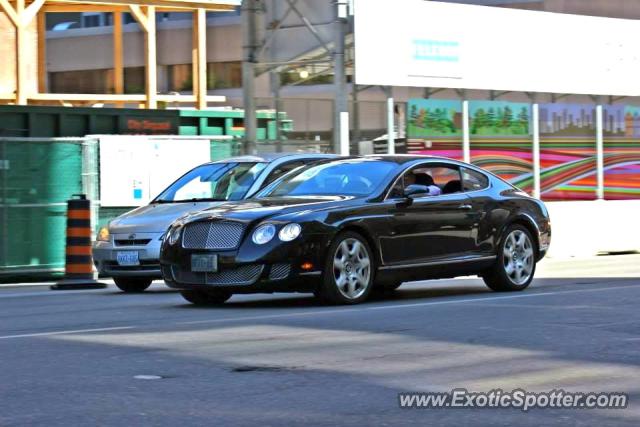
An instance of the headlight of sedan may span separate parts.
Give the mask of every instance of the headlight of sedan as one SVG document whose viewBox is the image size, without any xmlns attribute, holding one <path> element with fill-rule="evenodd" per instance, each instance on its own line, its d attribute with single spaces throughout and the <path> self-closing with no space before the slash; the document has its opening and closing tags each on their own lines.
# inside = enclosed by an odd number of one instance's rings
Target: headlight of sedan
<svg viewBox="0 0 640 427">
<path fill-rule="evenodd" d="M 183 227 L 183 224 L 176 224 L 171 227 L 166 236 L 167 240 L 170 245 L 174 245 L 179 241 Z"/>
<path fill-rule="evenodd" d="M 254 232 L 252 236 L 252 241 L 256 244 L 260 245 L 265 244 L 272 240 L 276 233 L 276 227 L 272 224 L 265 224 L 258 227 Z"/>
<path fill-rule="evenodd" d="M 99 241 L 108 242 L 110 241 L 110 233 L 108 227 L 101 227 L 99 231 L 97 236 L 97 240 Z"/>
<path fill-rule="evenodd" d="M 290 223 L 285 226 L 280 230 L 279 235 L 279 239 L 284 242 L 288 242 L 294 240 L 300 235 L 301 231 L 301 226 L 296 223 Z"/>
</svg>

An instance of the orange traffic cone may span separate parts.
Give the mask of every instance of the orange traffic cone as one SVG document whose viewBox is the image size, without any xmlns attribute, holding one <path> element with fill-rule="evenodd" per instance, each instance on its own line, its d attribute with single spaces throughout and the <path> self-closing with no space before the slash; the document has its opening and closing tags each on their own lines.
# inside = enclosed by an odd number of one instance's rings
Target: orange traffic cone
<svg viewBox="0 0 640 427">
<path fill-rule="evenodd" d="M 66 243 L 65 278 L 50 287 L 56 290 L 79 289 L 97 289 L 104 288 L 108 285 L 96 281 L 96 275 L 93 270 L 91 239 L 91 221 L 90 200 L 87 200 L 84 194 L 72 195 L 78 199 L 71 199 L 67 201 L 68 207 L 67 220 Z"/>
</svg>

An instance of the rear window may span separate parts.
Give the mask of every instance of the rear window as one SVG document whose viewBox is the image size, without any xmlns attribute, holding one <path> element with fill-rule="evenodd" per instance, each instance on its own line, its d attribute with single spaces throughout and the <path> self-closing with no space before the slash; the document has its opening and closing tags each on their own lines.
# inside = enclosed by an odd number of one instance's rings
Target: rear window
<svg viewBox="0 0 640 427">
<path fill-rule="evenodd" d="M 487 188 L 489 185 L 489 181 L 488 177 L 481 173 L 474 170 L 462 167 L 463 188 L 465 192 L 478 191 Z"/>
</svg>

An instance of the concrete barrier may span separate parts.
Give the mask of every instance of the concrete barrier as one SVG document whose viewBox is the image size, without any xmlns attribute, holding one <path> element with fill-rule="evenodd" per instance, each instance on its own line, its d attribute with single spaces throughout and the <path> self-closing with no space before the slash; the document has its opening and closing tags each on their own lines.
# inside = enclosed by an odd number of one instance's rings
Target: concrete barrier
<svg viewBox="0 0 640 427">
<path fill-rule="evenodd" d="M 547 256 L 556 258 L 567 257 L 589 256 L 601 253 L 640 251 L 640 199 L 631 201 L 591 201 L 569 202 L 550 202 L 546 203 L 551 218 L 552 230 L 551 246 Z"/>
</svg>

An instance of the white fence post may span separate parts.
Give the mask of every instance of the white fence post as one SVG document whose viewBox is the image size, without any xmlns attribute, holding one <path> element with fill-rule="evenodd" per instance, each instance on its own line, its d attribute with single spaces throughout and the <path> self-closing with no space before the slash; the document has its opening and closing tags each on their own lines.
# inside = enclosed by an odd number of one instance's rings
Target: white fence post
<svg viewBox="0 0 640 427">
<path fill-rule="evenodd" d="M 598 201 L 604 199 L 604 151 L 603 118 L 603 105 L 599 103 L 596 107 L 596 152 L 597 184 L 597 188 L 596 192 Z"/>
<path fill-rule="evenodd" d="M 470 122 L 469 105 L 469 101 L 465 99 L 462 102 L 462 113 L 463 129 L 463 161 L 467 163 L 471 163 L 470 131 L 469 122 Z"/>
<path fill-rule="evenodd" d="M 394 99 L 393 99 L 390 87 L 388 91 L 387 106 L 387 134 L 388 150 L 388 154 L 395 154 L 395 137 L 394 126 Z"/>
<path fill-rule="evenodd" d="M 540 199 L 541 195 L 541 179 L 540 156 L 540 139 L 539 116 L 539 103 L 533 103 L 532 108 L 532 123 L 533 127 L 532 131 L 533 135 L 532 142 L 533 178 L 533 197 Z"/>
</svg>

